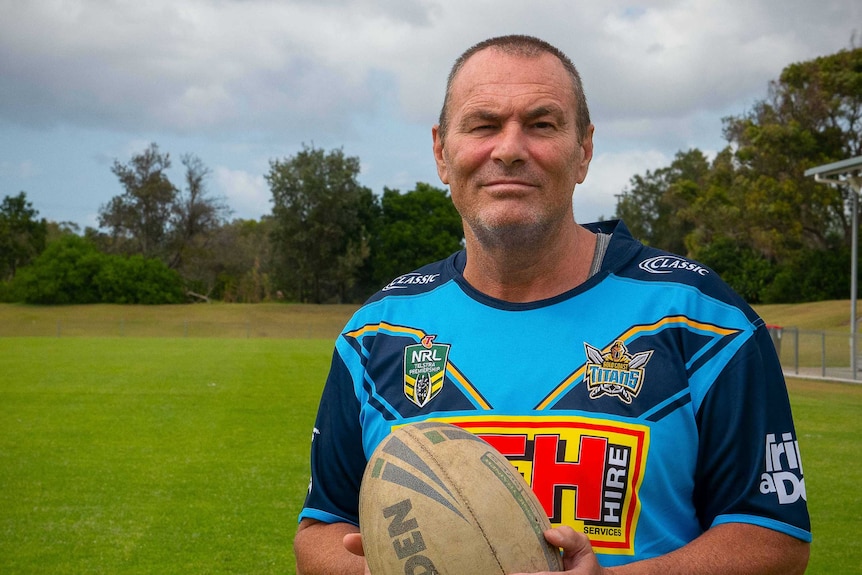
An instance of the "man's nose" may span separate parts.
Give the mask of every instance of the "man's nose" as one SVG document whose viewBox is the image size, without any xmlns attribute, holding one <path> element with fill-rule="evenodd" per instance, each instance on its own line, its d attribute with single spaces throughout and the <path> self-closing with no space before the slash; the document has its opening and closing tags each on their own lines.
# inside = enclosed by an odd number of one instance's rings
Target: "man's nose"
<svg viewBox="0 0 862 575">
<path fill-rule="evenodd" d="M 515 122 L 504 124 L 498 134 L 492 154 L 492 159 L 500 162 L 507 166 L 510 166 L 526 160 L 527 151 L 526 146 L 526 137 L 521 126 Z"/>
</svg>

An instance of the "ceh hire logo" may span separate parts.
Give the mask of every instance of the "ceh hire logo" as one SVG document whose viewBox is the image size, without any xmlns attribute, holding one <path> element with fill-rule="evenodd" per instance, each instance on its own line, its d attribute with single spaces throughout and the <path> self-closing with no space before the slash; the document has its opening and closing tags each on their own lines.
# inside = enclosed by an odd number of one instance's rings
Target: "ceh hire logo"
<svg viewBox="0 0 862 575">
<path fill-rule="evenodd" d="M 639 263 L 639 268 L 651 274 L 668 274 L 678 270 L 696 273 L 702 276 L 706 276 L 710 273 L 708 269 L 698 264 L 677 256 L 669 255 L 662 255 L 645 260 Z"/>
<path fill-rule="evenodd" d="M 635 536 L 640 518 L 641 493 L 650 442 L 650 427 L 639 424 L 571 415 L 563 416 L 531 416 L 527 417 L 454 415 L 434 419 L 455 424 L 473 433 L 493 446 L 510 461 L 531 487 L 545 510 L 553 526 L 566 525 L 589 536 L 591 544 L 598 552 L 621 555 L 633 555 Z"/>
</svg>

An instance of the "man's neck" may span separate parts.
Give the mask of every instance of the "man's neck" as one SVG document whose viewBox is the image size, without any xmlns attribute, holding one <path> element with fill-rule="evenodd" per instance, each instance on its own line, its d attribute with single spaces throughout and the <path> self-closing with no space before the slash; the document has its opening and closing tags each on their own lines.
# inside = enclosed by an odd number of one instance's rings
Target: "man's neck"
<svg viewBox="0 0 862 575">
<path fill-rule="evenodd" d="M 579 225 L 575 225 L 553 240 L 545 242 L 541 245 L 493 246 L 484 245 L 468 234 L 467 241 L 467 260 L 463 276 L 474 288 L 487 295 L 505 301 L 522 303 L 547 299 L 573 289 L 587 280 L 596 246 L 596 235 Z"/>
</svg>

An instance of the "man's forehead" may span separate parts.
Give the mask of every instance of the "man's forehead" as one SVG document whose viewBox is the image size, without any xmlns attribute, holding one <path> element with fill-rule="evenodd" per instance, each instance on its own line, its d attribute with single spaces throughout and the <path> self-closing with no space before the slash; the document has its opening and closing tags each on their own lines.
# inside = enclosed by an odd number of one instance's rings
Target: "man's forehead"
<svg viewBox="0 0 862 575">
<path fill-rule="evenodd" d="M 492 78 L 502 82 L 514 76 L 522 75 L 524 71 L 540 71 L 563 80 L 568 75 L 561 61 L 551 53 L 543 52 L 533 55 L 508 52 L 496 47 L 488 47 L 474 54 L 467 59 L 453 80 L 453 85 L 478 75 L 490 82 Z"/>
<path fill-rule="evenodd" d="M 567 104 L 574 104 L 574 95 L 570 78 L 562 64 L 553 54 L 543 53 L 536 56 L 528 56 L 517 54 L 510 54 L 494 48 L 488 48 L 471 56 L 453 80 L 451 88 L 453 103 L 460 107 L 469 101 L 476 105 L 481 100 L 492 100 L 496 97 L 524 97 L 534 99 L 563 101 Z"/>
<path fill-rule="evenodd" d="M 458 107 L 456 114 L 463 119 L 470 117 L 490 119 L 494 117 L 501 117 L 515 114 L 526 119 L 535 119 L 545 116 L 557 116 L 564 117 L 571 106 L 571 102 L 563 99 L 556 95 L 539 92 L 528 92 L 516 96 L 504 95 L 497 97 L 487 93 L 470 94 L 465 98 L 456 103 Z"/>
</svg>

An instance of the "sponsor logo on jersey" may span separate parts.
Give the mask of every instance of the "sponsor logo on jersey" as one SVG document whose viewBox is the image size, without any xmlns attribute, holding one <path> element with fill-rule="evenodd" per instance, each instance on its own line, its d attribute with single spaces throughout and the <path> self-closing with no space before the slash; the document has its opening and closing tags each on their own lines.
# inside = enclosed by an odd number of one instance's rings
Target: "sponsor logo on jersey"
<svg viewBox="0 0 862 575">
<path fill-rule="evenodd" d="M 696 263 L 677 256 L 669 255 L 664 255 L 651 258 L 640 262 L 639 268 L 651 274 L 668 274 L 677 271 L 688 271 L 703 276 L 710 274 L 708 269 Z"/>
<path fill-rule="evenodd" d="M 567 525 L 588 535 L 595 550 L 601 553 L 634 555 L 634 540 L 641 508 L 639 492 L 643 479 L 649 446 L 649 427 L 609 420 L 575 417 L 518 417 L 468 416 L 434 419 L 452 423 L 470 431 L 492 445 L 506 457 L 530 485 L 554 526 Z"/>
<path fill-rule="evenodd" d="M 436 335 L 425 335 L 419 344 L 409 345 L 404 348 L 403 370 L 404 374 L 404 392 L 407 398 L 416 405 L 421 408 L 428 404 L 443 388 L 450 345 L 442 343 L 435 343 Z"/>
<path fill-rule="evenodd" d="M 644 382 L 644 367 L 652 356 L 653 350 L 630 354 L 622 340 L 617 340 L 610 347 L 603 351 L 585 342 L 586 360 L 584 379 L 591 399 L 597 399 L 606 395 L 616 397 L 626 404 L 631 404 L 633 398 L 637 397 L 641 390 Z"/>
<path fill-rule="evenodd" d="M 381 291 L 389 291 L 395 289 L 404 289 L 410 286 L 417 285 L 425 285 L 433 283 L 439 278 L 440 274 L 423 274 L 412 272 L 394 279 L 386 286 Z"/>
<path fill-rule="evenodd" d="M 807 501 L 807 498 L 798 443 L 793 437 L 792 433 L 783 433 L 779 441 L 774 434 L 767 434 L 765 442 L 765 471 L 761 477 L 760 490 L 763 495 L 775 494 L 782 505 L 795 503 L 800 499 Z"/>
</svg>

